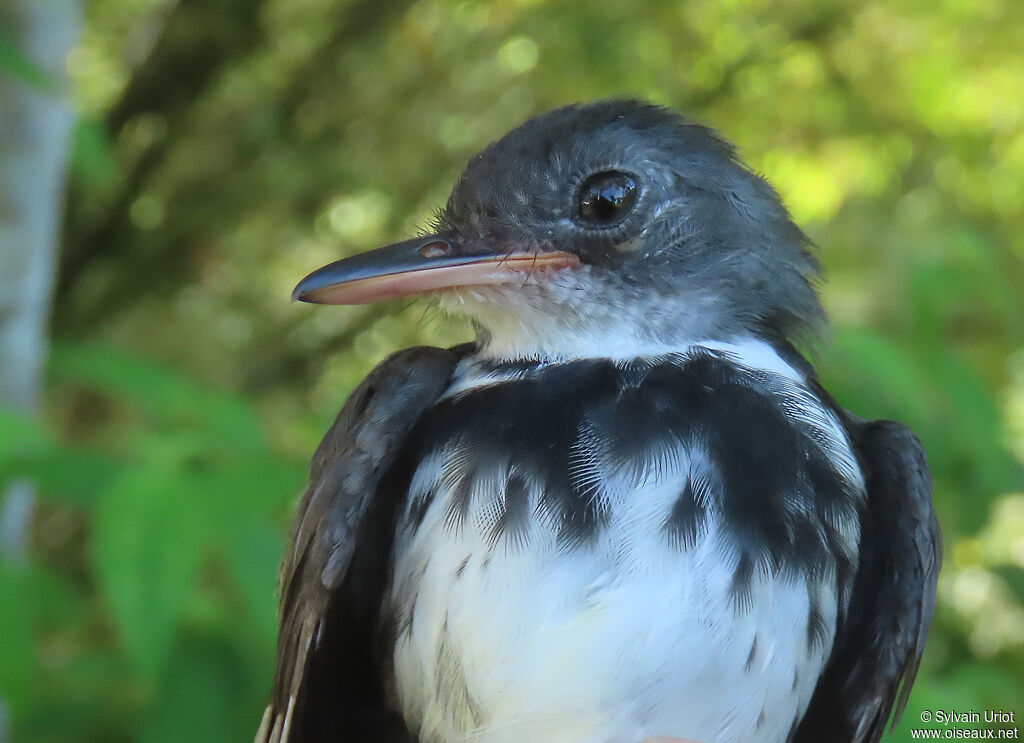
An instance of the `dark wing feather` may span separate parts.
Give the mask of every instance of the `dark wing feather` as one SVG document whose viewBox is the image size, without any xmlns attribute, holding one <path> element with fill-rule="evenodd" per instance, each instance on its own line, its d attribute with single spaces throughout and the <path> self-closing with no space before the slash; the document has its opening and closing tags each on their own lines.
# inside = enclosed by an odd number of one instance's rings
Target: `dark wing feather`
<svg viewBox="0 0 1024 743">
<path fill-rule="evenodd" d="M 849 610 L 839 625 L 833 651 L 807 711 L 791 740 L 795 743 L 834 741 L 845 743 L 874 743 L 880 739 L 891 713 L 895 709 L 894 725 L 902 712 L 917 671 L 934 608 L 941 553 L 940 531 L 931 503 L 931 483 L 924 450 L 915 435 L 906 427 L 890 421 L 861 421 L 847 415 L 847 428 L 865 473 L 868 498 L 862 521 L 861 558 Z"/>
<path fill-rule="evenodd" d="M 309 483 L 294 518 L 291 541 L 282 560 L 277 665 L 271 700 L 256 736 L 256 743 L 304 743 L 407 740 L 402 719 L 385 708 L 373 644 L 376 616 L 385 582 L 395 508 L 405 493 L 388 485 L 393 463 L 411 428 L 447 387 L 461 351 L 422 347 L 400 351 L 382 362 L 352 393 L 312 458 Z"/>
</svg>

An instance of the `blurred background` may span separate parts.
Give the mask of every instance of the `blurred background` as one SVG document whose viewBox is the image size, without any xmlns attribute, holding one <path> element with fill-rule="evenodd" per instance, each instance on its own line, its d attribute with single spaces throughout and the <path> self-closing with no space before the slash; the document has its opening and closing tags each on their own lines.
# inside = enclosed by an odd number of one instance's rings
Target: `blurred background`
<svg viewBox="0 0 1024 743">
<path fill-rule="evenodd" d="M 255 729 L 272 673 L 276 567 L 309 455 L 350 389 L 389 351 L 415 343 L 450 344 L 470 338 L 469 328 L 403 303 L 358 309 L 290 304 L 290 287 L 308 271 L 344 255 L 412 234 L 440 204 L 469 155 L 531 114 L 568 102 L 626 93 L 673 106 L 721 130 L 774 184 L 818 246 L 829 279 L 821 289 L 835 329 L 814 355 L 825 383 L 843 405 L 863 416 L 896 418 L 914 427 L 929 451 L 947 556 L 930 643 L 907 714 L 891 741 L 908 740 L 922 709 L 1024 711 L 1024 67 L 1020 56 L 1024 14 L 1018 0 L 591 2 L 518 0 L 0 0 L 0 660 L 0 743 L 246 741 Z"/>
</svg>

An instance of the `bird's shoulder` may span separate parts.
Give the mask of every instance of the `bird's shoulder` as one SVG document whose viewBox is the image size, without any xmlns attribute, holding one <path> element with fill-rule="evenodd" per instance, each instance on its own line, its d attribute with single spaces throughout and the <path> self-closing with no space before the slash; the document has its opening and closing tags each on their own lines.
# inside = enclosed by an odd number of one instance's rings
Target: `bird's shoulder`
<svg viewBox="0 0 1024 743">
<path fill-rule="evenodd" d="M 862 514 L 860 560 L 849 611 L 838 629 L 833 651 L 794 743 L 821 739 L 840 731 L 842 739 L 858 743 L 878 742 L 891 715 L 895 724 L 904 708 L 920 662 L 934 609 L 941 558 L 941 533 L 932 502 L 931 478 L 923 445 L 910 428 L 890 420 L 865 420 L 841 410 L 843 420 L 865 476 L 867 497 Z"/>
<path fill-rule="evenodd" d="M 336 726 L 352 727 L 353 721 L 339 719 L 357 714 L 346 708 L 346 698 L 355 694 L 362 679 L 349 684 L 336 673 L 320 673 L 320 657 L 337 653 L 361 653 L 366 649 L 347 644 L 344 637 L 363 618 L 350 610 L 359 602 L 338 600 L 344 583 L 353 591 L 375 584 L 376 563 L 360 566 L 360 576 L 351 576 L 360 535 L 372 532 L 387 535 L 388 513 L 398 495 L 381 492 L 381 484 L 409 432 L 424 411 L 445 391 L 458 361 L 471 350 L 467 345 L 448 349 L 416 347 L 398 351 L 383 361 L 353 390 L 311 459 L 309 482 L 294 516 L 290 542 L 281 561 L 280 582 L 279 636 L 277 666 L 271 701 L 255 740 L 280 743 L 292 740 L 319 740 Z M 336 704 L 324 706 L 322 697 L 336 695 Z M 361 662 L 368 659 L 350 659 L 354 668 Z"/>
</svg>

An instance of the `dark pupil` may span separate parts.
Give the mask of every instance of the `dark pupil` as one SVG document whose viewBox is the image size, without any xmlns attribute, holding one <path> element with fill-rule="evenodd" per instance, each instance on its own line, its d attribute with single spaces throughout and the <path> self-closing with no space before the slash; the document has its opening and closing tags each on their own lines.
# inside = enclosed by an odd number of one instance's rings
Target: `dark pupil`
<svg viewBox="0 0 1024 743">
<path fill-rule="evenodd" d="M 624 173 L 606 173 L 593 176 L 586 182 L 581 190 L 580 213 L 581 218 L 588 222 L 600 224 L 610 224 L 622 218 L 632 206 L 636 197 L 636 183 L 632 177 Z"/>
</svg>

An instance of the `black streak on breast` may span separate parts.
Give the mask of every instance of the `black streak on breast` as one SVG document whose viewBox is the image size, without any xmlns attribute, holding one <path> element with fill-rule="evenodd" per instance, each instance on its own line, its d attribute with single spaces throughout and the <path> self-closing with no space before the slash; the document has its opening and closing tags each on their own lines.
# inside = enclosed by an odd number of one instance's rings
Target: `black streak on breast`
<svg viewBox="0 0 1024 743">
<path fill-rule="evenodd" d="M 836 579 L 842 601 L 856 568 L 841 527 L 856 522 L 861 493 L 842 477 L 821 447 L 820 435 L 786 415 L 777 378 L 736 365 L 711 351 L 623 365 L 600 359 L 516 368 L 518 378 L 475 388 L 441 402 L 425 415 L 413 433 L 408 453 L 414 457 L 459 447 L 461 470 L 451 478 L 445 525 L 462 529 L 470 508 L 472 481 L 498 470 L 509 473 L 497 519 L 485 536 L 488 543 L 525 547 L 528 519 L 543 517 L 555 526 L 559 543 L 567 552 L 589 544 L 608 522 L 608 510 L 574 460 L 582 446 L 601 455 L 601 468 L 616 468 L 639 479 L 660 453 L 699 449 L 713 473 L 692 471 L 662 526 L 667 541 L 682 551 L 694 547 L 713 515 L 738 558 L 731 584 L 736 608 L 748 608 L 752 583 L 757 574 Z M 811 607 L 810 643 L 824 638 L 815 594 L 809 592 Z M 417 527 L 428 504 L 418 500 L 408 511 L 407 528 Z M 537 512 L 528 507 L 530 491 L 523 473 L 542 488 Z"/>
</svg>

